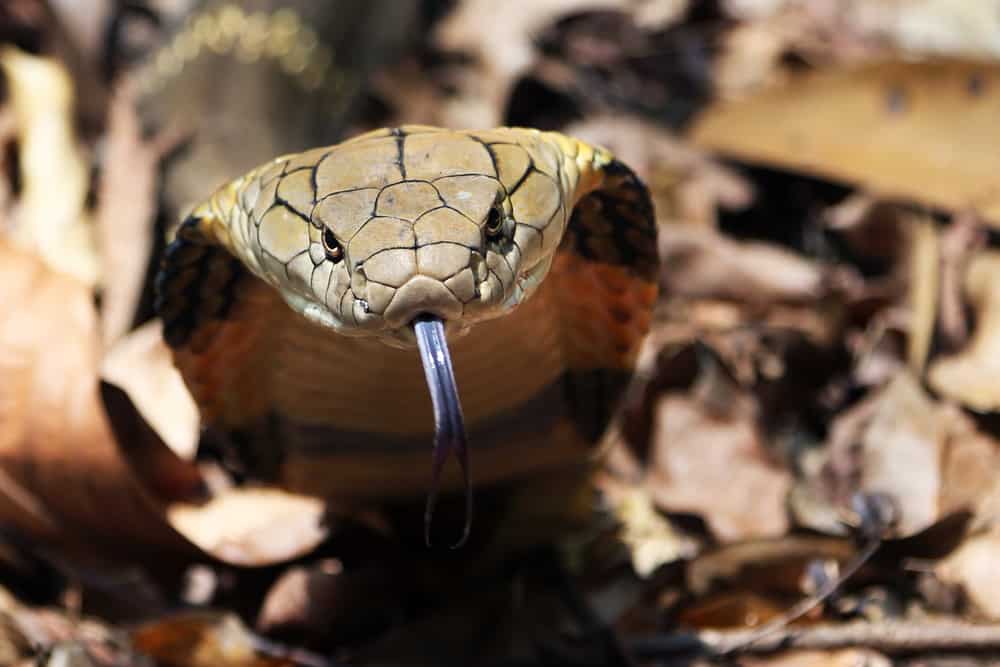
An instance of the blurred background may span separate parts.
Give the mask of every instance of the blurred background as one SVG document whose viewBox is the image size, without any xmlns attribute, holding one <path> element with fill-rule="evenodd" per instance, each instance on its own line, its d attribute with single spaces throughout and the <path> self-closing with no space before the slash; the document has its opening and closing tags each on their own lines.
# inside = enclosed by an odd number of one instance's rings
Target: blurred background
<svg viewBox="0 0 1000 667">
<path fill-rule="evenodd" d="M 293 0 L 0 0 L 0 665 L 227 667 L 360 664 L 513 664 L 979 665 L 1000 655 L 1000 67 L 1000 0 Z M 661 296 L 617 438 L 596 480 L 606 518 L 577 543 L 563 546 L 572 575 L 506 572 L 448 597 L 431 601 L 410 558 L 390 557 L 371 521 L 330 522 L 320 502 L 274 489 L 233 488 L 199 452 L 197 414 L 171 363 L 152 312 L 151 276 L 182 213 L 215 187 L 275 155 L 336 142 L 367 129 L 406 123 L 472 128 L 514 125 L 558 130 L 610 148 L 650 185 L 658 216 Z"/>
</svg>

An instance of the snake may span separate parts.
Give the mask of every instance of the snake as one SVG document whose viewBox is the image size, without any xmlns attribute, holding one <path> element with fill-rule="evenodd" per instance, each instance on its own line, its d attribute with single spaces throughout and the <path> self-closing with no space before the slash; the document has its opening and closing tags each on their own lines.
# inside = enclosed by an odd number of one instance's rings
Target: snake
<svg viewBox="0 0 1000 667">
<path fill-rule="evenodd" d="M 465 499 L 461 543 L 470 535 L 473 487 L 535 479 L 542 494 L 559 492 L 545 483 L 546 475 L 593 461 L 635 372 L 640 345 L 649 329 L 657 293 L 656 221 L 648 189 L 633 171 L 606 149 L 557 132 L 525 128 L 456 130 L 410 125 L 371 131 L 338 144 L 278 157 L 219 187 L 184 218 L 164 254 L 155 282 L 155 304 L 172 357 L 200 411 L 203 431 L 235 446 L 256 478 L 278 480 L 287 487 L 353 505 L 425 497 L 424 536 L 428 543 L 438 493 Z"/>
</svg>

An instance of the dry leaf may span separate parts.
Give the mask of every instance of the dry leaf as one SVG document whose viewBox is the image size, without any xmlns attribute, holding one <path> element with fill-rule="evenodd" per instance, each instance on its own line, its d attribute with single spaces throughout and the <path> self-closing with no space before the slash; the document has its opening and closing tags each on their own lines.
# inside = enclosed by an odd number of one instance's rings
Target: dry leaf
<svg viewBox="0 0 1000 667">
<path fill-rule="evenodd" d="M 248 566 L 267 565 L 292 559 L 311 550 L 326 538 L 329 529 L 323 522 L 326 506 L 316 498 L 294 495 L 277 489 L 253 488 L 233 488 L 200 505 L 177 503 L 170 506 L 167 514 L 171 525 L 206 552 L 227 563 Z"/>
<path fill-rule="evenodd" d="M 957 61 L 924 63 L 891 62 L 813 72 L 744 100 L 717 104 L 702 113 L 689 134 L 697 145 L 748 161 L 799 170 L 857 184 L 881 196 L 905 198 L 955 211 L 971 207 L 993 222 L 1000 225 L 1000 184 L 992 148 L 1000 138 L 995 120 L 1000 110 L 1000 65 Z"/>
<path fill-rule="evenodd" d="M 940 260 L 939 237 L 933 220 L 929 218 L 913 220 L 913 228 L 910 242 L 909 275 L 909 295 L 910 319 L 907 355 L 910 370 L 917 376 L 921 375 L 929 353 L 938 306 L 940 282 Z"/>
<path fill-rule="evenodd" d="M 164 444 L 123 390 L 109 383 L 100 384 L 98 374 L 102 347 L 90 288 L 68 276 L 50 270 L 39 259 L 0 243 L 0 301 L 7 315 L 0 320 L 0 521 L 37 539 L 89 554 L 100 544 L 102 559 L 158 554 L 156 566 L 167 566 L 170 560 L 213 557 L 251 566 L 306 554 L 327 535 L 321 523 L 322 502 L 275 491 L 232 490 L 204 505 L 192 504 L 204 491 L 200 473 Z M 177 448 L 190 447 L 193 413 L 152 325 L 119 343 L 104 371 L 140 396 L 140 409 L 152 413 Z"/>
<path fill-rule="evenodd" d="M 826 651 L 807 651 L 797 650 L 782 652 L 768 658 L 754 657 L 747 657 L 739 662 L 744 667 L 890 667 L 893 663 L 884 655 L 868 649 L 858 648 Z"/>
<path fill-rule="evenodd" d="M 149 623 L 138 628 L 132 632 L 132 641 L 136 650 L 152 657 L 163 667 L 294 667 L 297 663 L 292 657 L 264 655 L 261 650 L 263 642 L 252 634 L 235 615 L 218 612 L 191 612 Z"/>
<path fill-rule="evenodd" d="M 907 371 L 901 370 L 887 385 L 836 418 L 831 426 L 827 452 L 828 459 L 822 475 L 811 482 L 826 489 L 814 488 L 812 492 L 846 511 L 855 492 L 889 494 L 899 508 L 898 536 L 914 535 L 952 513 L 975 506 L 988 494 L 1000 463 L 999 453 L 993 439 L 981 434 L 970 419 L 951 406 L 934 402 Z M 799 519 L 808 523 L 810 514 L 800 515 Z M 815 528 L 827 531 L 827 526 L 811 524 Z"/>
<path fill-rule="evenodd" d="M 940 358 L 932 362 L 928 370 L 928 382 L 935 391 L 974 410 L 981 411 L 1000 411 L 1000 383 L 996 382 L 1000 374 L 1000 269 L 1000 252 L 982 252 L 972 260 L 965 277 L 965 294 L 976 315 L 976 323 L 972 338 L 966 348 L 956 355 Z"/>
<path fill-rule="evenodd" d="M 121 86 L 112 98 L 108 114 L 108 128 L 98 192 L 99 207 L 95 216 L 103 273 L 114 278 L 103 285 L 101 310 L 103 342 L 107 346 L 122 336 L 132 326 L 146 275 L 146 270 L 152 248 L 156 199 L 156 169 L 162 147 L 143 142 L 131 92 L 127 86 Z"/>
<path fill-rule="evenodd" d="M 736 210 L 747 207 L 754 197 L 751 184 L 733 170 L 723 166 L 691 147 L 661 126 L 633 117 L 594 115 L 581 122 L 565 126 L 563 132 L 594 144 L 607 147 L 649 184 L 659 222 L 680 221 L 715 226 L 718 209 Z"/>
<path fill-rule="evenodd" d="M 788 536 L 770 540 L 759 540 L 729 545 L 701 555 L 692 561 L 686 572 L 687 588 L 696 595 L 704 595 L 717 586 L 736 587 L 742 583 L 758 590 L 768 590 L 789 594 L 797 594 L 801 591 L 800 576 L 808 563 L 815 560 L 832 560 L 845 563 L 854 555 L 856 548 L 850 541 L 842 539 Z"/>
<path fill-rule="evenodd" d="M 19 138 L 22 188 L 17 207 L 17 219 L 12 237 L 21 246 L 39 254 L 55 270 L 72 275 L 91 287 L 98 280 L 99 270 L 92 229 L 85 219 L 84 206 L 89 185 L 88 164 L 82 148 L 75 136 L 73 111 L 74 97 L 73 84 L 66 69 L 54 60 L 27 54 L 10 45 L 0 46 L 0 67 L 6 78 L 11 106 L 15 113 Z M 55 188 L 59 196 L 52 196 Z"/>
<path fill-rule="evenodd" d="M 161 321 L 154 320 L 135 330 L 112 347 L 104 357 L 101 368 L 101 378 L 125 392 L 134 408 L 170 449 L 175 454 L 185 460 L 194 460 L 200 435 L 200 425 L 197 407 L 173 361 L 172 352 L 163 341 Z M 112 410 L 112 420 L 120 413 Z"/>
<path fill-rule="evenodd" d="M 519 0 L 500 3 L 489 0 L 470 0 L 462 3 L 435 28 L 433 40 L 437 46 L 445 50 L 468 53 L 477 64 L 475 75 L 462 79 L 469 87 L 460 93 L 461 103 L 475 105 L 475 112 L 462 114 L 464 120 L 475 122 L 461 126 L 476 127 L 491 127 L 503 124 L 502 114 L 515 80 L 530 67 L 535 59 L 533 37 L 537 32 L 563 15 L 586 10 L 623 8 L 628 0 Z"/>
<path fill-rule="evenodd" d="M 943 582 L 960 585 L 965 592 L 981 613 L 991 620 L 1000 620 L 1000 570 L 997 566 L 997 559 L 1000 552 L 1000 535 L 995 531 L 969 538 L 953 553 L 936 566 L 935 573 Z"/>
<path fill-rule="evenodd" d="M 830 444 L 830 458 L 839 461 L 857 458 L 858 489 L 871 493 L 888 493 L 900 508 L 900 520 L 897 528 L 902 536 L 914 534 L 934 523 L 939 517 L 938 495 L 941 485 L 940 463 L 945 443 L 954 413 L 933 403 L 908 372 L 902 372 L 871 400 L 876 401 L 872 415 L 856 438 L 840 437 Z M 860 452 L 854 453 L 849 450 L 859 446 Z"/>
<path fill-rule="evenodd" d="M 900 2 L 896 0 L 850 0 L 848 4 L 847 17 L 859 30 L 876 37 L 883 37 L 892 41 L 896 47 L 912 54 L 943 54 L 955 56 L 994 57 L 1000 54 L 1000 2 L 996 0 L 978 0 L 974 2 L 955 2 L 951 0 L 921 0 L 913 2 Z"/>
<path fill-rule="evenodd" d="M 647 489 L 606 482 L 601 487 L 612 506 L 612 510 L 620 523 L 619 538 L 629 549 L 633 569 L 640 578 L 650 577 L 660 566 L 677 560 L 689 558 L 695 554 L 697 545 L 692 539 L 673 527 L 667 519 L 657 512 Z"/>
<path fill-rule="evenodd" d="M 814 262 L 772 244 L 734 241 L 714 231 L 682 225 L 671 225 L 661 228 L 659 240 L 662 265 L 662 284 L 668 294 L 699 298 L 731 299 L 743 303 L 764 304 L 776 302 L 813 302 L 824 296 L 831 285 L 828 272 Z"/>
<path fill-rule="evenodd" d="M 655 418 L 654 440 L 656 448 L 648 484 L 658 505 L 666 511 L 692 513 L 701 515 L 721 542 L 730 542 L 747 538 L 782 535 L 787 529 L 788 523 L 785 508 L 785 497 L 790 485 L 789 474 L 770 463 L 752 413 L 753 398 L 738 394 L 731 398 L 730 405 L 736 405 L 728 415 L 718 415 L 698 402 L 682 396 L 669 395 L 661 400 Z"/>
<path fill-rule="evenodd" d="M 968 214 L 960 214 L 953 217 L 951 223 L 942 231 L 940 244 L 941 272 L 940 306 L 938 317 L 940 336 L 942 340 L 942 347 L 951 350 L 957 349 L 967 343 L 970 323 L 963 296 L 963 287 L 970 263 L 980 254 L 986 244 L 987 236 L 978 218 Z"/>
<path fill-rule="evenodd" d="M 396 582 L 397 578 L 420 577 L 399 564 L 375 563 L 346 571 L 339 560 L 326 558 L 305 566 L 289 568 L 271 587 L 261 605 L 256 624 L 257 629 L 272 635 L 302 638 L 311 644 L 330 645 L 332 637 L 349 635 L 361 628 L 371 628 L 386 624 L 391 617 L 399 612 L 405 594 Z"/>
<path fill-rule="evenodd" d="M 898 202 L 882 199 L 864 191 L 851 195 L 823 212 L 823 221 L 847 246 L 851 252 L 863 258 L 891 264 L 896 261 L 907 248 L 906 239 L 908 224 L 913 218 L 912 212 Z"/>
<path fill-rule="evenodd" d="M 703 629 L 745 628 L 758 626 L 779 617 L 788 604 L 787 600 L 744 590 L 713 593 L 684 608 L 678 615 L 678 621 L 682 626 Z"/>
<path fill-rule="evenodd" d="M 0 324 L 0 468 L 42 511 L 38 513 L 25 512 L 24 502 L 0 501 L 1 520 L 32 535 L 62 542 L 90 544 L 101 538 L 115 544 L 143 543 L 182 552 L 186 545 L 158 516 L 155 505 L 123 464 L 98 397 L 97 370 L 100 353 L 98 325 L 90 288 L 63 274 L 54 273 L 35 258 L 0 243 L 0 265 L 4 273 L 0 285 L 0 300 L 6 313 Z M 113 519 L 107 514 L 107 507 L 116 507 Z"/>
</svg>

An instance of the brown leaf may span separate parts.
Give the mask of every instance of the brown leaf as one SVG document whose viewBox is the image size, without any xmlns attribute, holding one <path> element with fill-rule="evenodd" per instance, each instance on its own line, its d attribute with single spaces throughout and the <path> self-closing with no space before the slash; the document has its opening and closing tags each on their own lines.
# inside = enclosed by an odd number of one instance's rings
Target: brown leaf
<svg viewBox="0 0 1000 667">
<path fill-rule="evenodd" d="M 788 528 L 784 502 L 790 483 L 790 475 L 769 461 L 754 416 L 754 401 L 749 395 L 736 392 L 724 402 L 731 408 L 728 414 L 720 414 L 703 403 L 680 395 L 668 395 L 661 400 L 656 416 L 654 438 L 656 448 L 649 480 L 651 491 L 659 506 L 669 512 L 687 512 L 701 515 L 721 542 L 728 542 L 755 537 L 782 535 Z"/>
<path fill-rule="evenodd" d="M 718 209 L 743 209 L 753 200 L 753 189 L 750 183 L 734 171 L 717 163 L 700 151 L 694 149 L 661 126 L 629 116 L 594 115 L 582 122 L 570 124 L 563 129 L 565 133 L 610 149 L 619 158 L 636 171 L 649 185 L 658 219 L 662 223 L 668 221 L 680 221 L 715 227 Z"/>
<path fill-rule="evenodd" d="M 786 651 L 766 658 L 756 657 L 749 657 L 740 661 L 744 667 L 853 667 L 861 665 L 868 667 L 890 667 L 893 663 L 884 655 L 869 649 L 857 648 L 826 651 L 814 650 L 800 650 Z"/>
<path fill-rule="evenodd" d="M 973 259 L 965 276 L 964 294 L 976 314 L 976 326 L 969 344 L 957 354 L 940 358 L 932 362 L 928 371 L 928 382 L 935 391 L 972 409 L 979 411 L 1000 411 L 1000 385 L 996 382 L 1000 371 L 1000 288 L 1000 252 L 982 252 Z"/>
<path fill-rule="evenodd" d="M 173 362 L 172 352 L 163 341 L 161 321 L 155 320 L 140 327 L 114 345 L 104 357 L 100 370 L 102 380 L 123 391 L 139 415 L 177 456 L 189 461 L 194 459 L 200 435 L 200 422 L 197 407 Z M 109 410 L 113 421 L 122 414 L 122 410 Z"/>
<path fill-rule="evenodd" d="M 0 300 L 7 314 L 0 322 L 0 470 L 24 492 L 12 495 L 31 499 L 41 512 L 25 512 L 25 502 L 11 502 L 11 494 L 0 502 L 1 519 L 35 536 L 82 545 L 92 544 L 99 536 L 119 545 L 137 541 L 183 552 L 185 543 L 158 517 L 159 513 L 121 460 L 98 397 L 97 370 L 100 354 L 97 319 L 89 287 L 47 268 L 37 259 L 0 243 L 0 263 L 4 277 L 0 282 Z M 111 521 L 106 508 L 117 508 Z"/>
<path fill-rule="evenodd" d="M 542 28 L 564 15 L 585 9 L 613 9 L 628 5 L 624 0 L 520 0 L 497 3 L 490 0 L 472 0 L 462 3 L 436 27 L 433 38 L 434 44 L 445 50 L 462 52 L 472 56 L 477 65 L 473 76 L 462 78 L 466 85 L 458 97 L 467 105 L 474 105 L 475 123 L 469 127 L 490 127 L 502 124 L 506 103 L 516 78 L 529 68 L 535 58 L 533 36 Z M 503 48 L 494 48 L 501 43 Z"/>
<path fill-rule="evenodd" d="M 953 210 L 972 207 L 994 223 L 1000 223 L 1000 199 L 992 147 L 998 142 L 995 119 L 1000 107 L 1000 66 L 989 63 L 949 61 L 916 63 L 890 62 L 808 73 L 745 100 L 719 104 L 708 109 L 693 126 L 690 135 L 696 145 L 754 162 L 799 170 L 858 184 L 881 196 L 899 197 Z"/>
<path fill-rule="evenodd" d="M 68 71 L 53 59 L 26 54 L 10 44 L 0 47 L 0 64 L 9 88 L 9 101 L 15 114 L 19 139 L 21 191 L 17 207 L 17 217 L 12 238 L 21 246 L 39 254 L 55 270 L 72 275 L 89 285 L 94 285 L 98 279 L 99 270 L 92 229 L 83 216 L 89 182 L 88 165 L 82 146 L 76 138 L 73 123 L 74 89 Z M 58 183 L 58 196 L 53 196 L 53 183 Z"/>
<path fill-rule="evenodd" d="M 370 628 L 386 622 L 398 609 L 402 595 L 395 581 L 398 575 L 414 577 L 414 572 L 406 572 L 404 564 L 373 564 L 346 571 L 339 560 L 326 558 L 306 566 L 289 568 L 272 586 L 262 603 L 256 623 L 257 630 L 273 635 L 288 636 L 307 641 L 311 644 L 329 645 L 333 637 L 349 635 L 361 628 Z"/>
<path fill-rule="evenodd" d="M 167 510 L 169 523 L 188 539 L 206 552 L 227 563 L 248 566 L 260 566 L 289 560 L 310 551 L 327 537 L 329 527 L 323 523 L 325 505 L 319 499 L 291 494 L 277 489 L 259 488 L 232 488 L 202 504 L 173 503 Z"/>
<path fill-rule="evenodd" d="M 956 551 L 937 565 L 934 571 L 943 582 L 960 585 L 972 602 L 984 616 L 992 620 L 1000 620 L 1000 570 L 997 566 L 997 560 L 1000 553 L 1000 535 L 995 530 L 966 540 Z"/>
<path fill-rule="evenodd" d="M 101 559 L 157 553 L 156 565 L 168 566 L 170 558 L 214 557 L 243 564 L 269 563 L 309 552 L 327 533 L 319 521 L 325 509 L 319 501 L 266 490 L 231 490 L 203 505 L 192 504 L 205 492 L 199 471 L 170 449 L 142 417 L 141 410 L 150 413 L 179 451 L 191 447 L 193 413 L 159 340 L 156 324 L 122 340 L 109 358 L 104 372 L 139 396 L 138 411 L 125 392 L 110 383 L 100 384 L 101 340 L 90 287 L 50 269 L 38 259 L 0 242 L 0 301 L 7 314 L 0 322 L 0 521 L 35 538 L 89 554 L 99 544 Z"/>
<path fill-rule="evenodd" d="M 107 347 L 132 327 L 146 274 L 146 269 L 152 247 L 156 198 L 156 167 L 162 148 L 155 144 L 143 142 L 131 90 L 121 85 L 111 100 L 101 176 L 98 186 L 97 233 L 104 275 L 115 277 L 103 286 L 101 312 L 103 341 Z"/>
<path fill-rule="evenodd" d="M 695 541 L 674 527 L 666 518 L 656 511 L 649 490 L 639 485 L 628 485 L 612 478 L 602 479 L 600 487 L 620 525 L 618 538 L 628 547 L 633 569 L 640 578 L 648 577 L 664 564 L 693 556 L 697 548 Z"/>
<path fill-rule="evenodd" d="M 829 285 L 828 272 L 814 262 L 771 244 L 730 240 L 714 231 L 672 224 L 661 229 L 659 242 L 662 261 L 662 284 L 669 294 L 703 298 L 729 299 L 743 303 L 812 302 L 825 295 Z"/>
<path fill-rule="evenodd" d="M 979 432 L 969 418 L 951 406 L 933 401 L 907 371 L 901 370 L 887 385 L 836 418 L 831 426 L 827 452 L 828 456 L 822 475 L 812 480 L 814 497 L 821 497 L 847 515 L 851 497 L 857 492 L 888 494 L 897 504 L 900 516 L 896 529 L 898 536 L 914 535 L 952 513 L 974 506 L 987 496 L 1000 461 L 995 441 Z M 797 515 L 800 520 L 820 530 L 830 530 L 829 526 L 810 522 L 810 516 L 822 517 L 818 512 Z"/>
<path fill-rule="evenodd" d="M 986 234 L 978 218 L 969 214 L 960 214 L 953 217 L 951 223 L 942 231 L 940 252 L 941 260 L 941 280 L 939 318 L 940 333 L 943 347 L 950 350 L 956 349 L 967 343 L 969 332 L 969 324 L 963 296 L 963 284 L 970 264 L 982 250 L 987 240 Z"/>
<path fill-rule="evenodd" d="M 686 575 L 688 589 L 696 595 L 704 595 L 717 586 L 735 587 L 742 584 L 760 591 L 769 591 L 795 595 L 801 593 L 800 579 L 803 571 L 808 563 L 815 560 L 832 560 L 844 563 L 854 555 L 856 548 L 848 540 L 816 537 L 785 536 L 777 539 L 752 541 L 729 545 L 701 555 L 690 563 Z"/>
<path fill-rule="evenodd" d="M 218 612 L 189 612 L 140 626 L 132 634 L 132 640 L 136 650 L 151 656 L 163 667 L 293 667 L 297 663 L 292 657 L 263 655 L 261 651 L 262 642 L 250 632 L 235 615 Z"/>
<path fill-rule="evenodd" d="M 936 317 L 939 299 L 940 281 L 940 241 L 934 222 L 930 217 L 912 221 L 914 225 L 910 246 L 909 273 L 909 293 L 910 319 L 907 355 L 910 370 L 917 376 L 921 375 L 929 353 Z"/>
<path fill-rule="evenodd" d="M 744 590 L 713 593 L 684 608 L 678 615 L 678 622 L 686 627 L 714 629 L 755 627 L 779 617 L 787 604 L 786 600 Z"/>
</svg>

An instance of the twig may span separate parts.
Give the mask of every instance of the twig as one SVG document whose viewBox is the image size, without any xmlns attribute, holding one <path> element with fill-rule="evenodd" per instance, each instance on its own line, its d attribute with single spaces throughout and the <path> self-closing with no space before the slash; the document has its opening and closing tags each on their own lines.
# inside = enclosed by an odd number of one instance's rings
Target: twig
<svg viewBox="0 0 1000 667">
<path fill-rule="evenodd" d="M 765 653 L 788 649 L 828 650 L 852 647 L 865 647 L 888 654 L 928 652 L 972 652 L 1000 650 L 1000 625 L 980 625 L 950 621 L 895 621 L 882 623 L 855 622 L 836 625 L 820 625 L 802 628 L 785 628 L 762 638 L 755 638 L 756 630 L 717 631 L 672 635 L 653 636 L 629 640 L 628 647 L 638 659 L 654 659 L 680 654 L 697 654 L 715 656 L 731 654 L 736 650 L 745 653 Z"/>
<path fill-rule="evenodd" d="M 864 539 L 865 545 L 840 571 L 839 575 L 826 580 L 815 593 L 805 598 L 784 613 L 761 626 L 747 632 L 744 644 L 734 644 L 729 647 L 730 652 L 735 653 L 747 650 L 750 645 L 766 641 L 770 637 L 777 634 L 821 604 L 837 591 L 842 585 L 856 574 L 864 564 L 868 562 L 882 544 L 882 535 L 898 521 L 899 512 L 896 500 L 885 494 L 857 492 L 851 498 L 852 522 L 859 537 Z"/>
<path fill-rule="evenodd" d="M 746 640 L 747 645 L 763 642 L 767 643 L 768 638 L 779 633 L 793 622 L 803 617 L 830 597 L 868 561 L 882 543 L 880 538 L 873 538 L 843 568 L 838 576 L 829 579 L 813 594 L 805 598 L 779 616 L 761 626 L 746 632 Z M 738 644 L 731 647 L 731 651 L 738 652 L 748 647 Z"/>
</svg>

